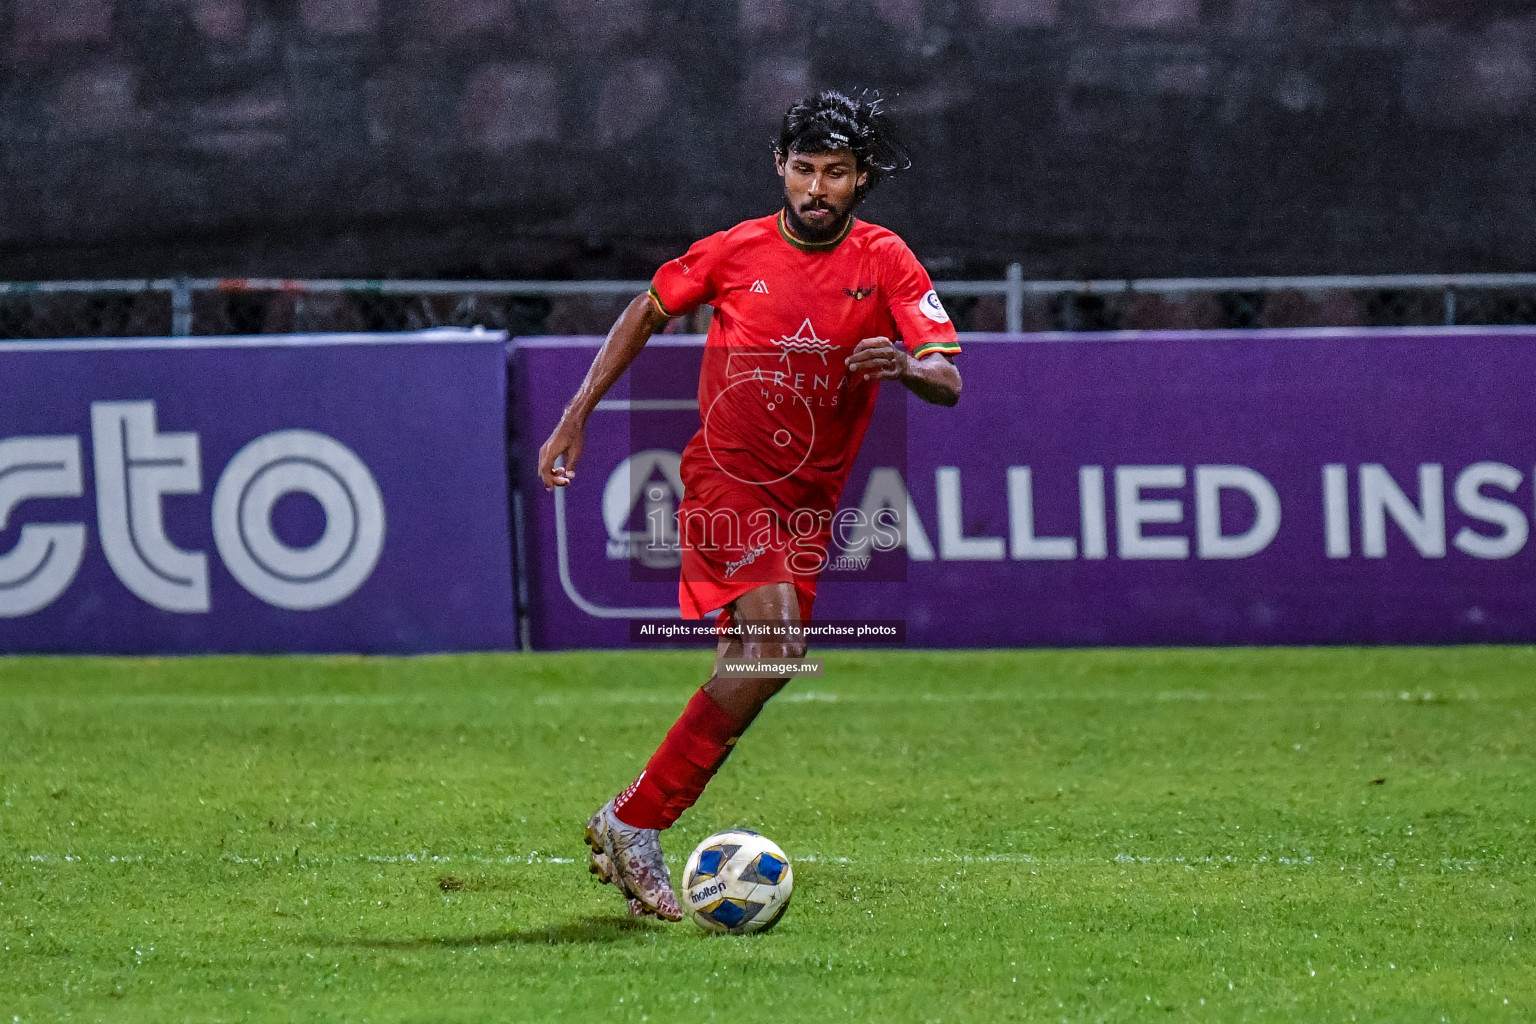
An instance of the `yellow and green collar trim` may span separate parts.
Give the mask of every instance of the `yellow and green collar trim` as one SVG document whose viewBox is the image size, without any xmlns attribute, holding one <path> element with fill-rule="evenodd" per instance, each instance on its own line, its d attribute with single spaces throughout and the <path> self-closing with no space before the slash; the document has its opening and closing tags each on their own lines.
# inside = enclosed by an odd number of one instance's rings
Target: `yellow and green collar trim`
<svg viewBox="0 0 1536 1024">
<path fill-rule="evenodd" d="M 807 242 L 797 238 L 788 229 L 785 216 L 785 211 L 781 209 L 776 218 L 776 224 L 781 238 L 796 249 L 805 252 L 819 253 L 833 250 L 850 234 L 854 224 L 854 217 L 849 215 L 843 229 L 836 238 L 820 243 Z"/>
<path fill-rule="evenodd" d="M 667 310 L 654 286 L 651 286 L 648 290 L 648 294 L 651 301 L 657 310 L 664 316 L 672 319 L 678 315 Z"/>
</svg>

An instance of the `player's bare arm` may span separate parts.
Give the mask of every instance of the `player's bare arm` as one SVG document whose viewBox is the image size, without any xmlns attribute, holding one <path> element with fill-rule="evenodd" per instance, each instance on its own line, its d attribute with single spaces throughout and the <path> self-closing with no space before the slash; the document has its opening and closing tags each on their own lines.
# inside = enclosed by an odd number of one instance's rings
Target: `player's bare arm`
<svg viewBox="0 0 1536 1024">
<path fill-rule="evenodd" d="M 612 327 L 580 386 L 549 438 L 540 449 L 538 461 L 539 476 L 547 489 L 567 485 L 575 479 L 575 469 L 583 444 L 585 423 L 597 404 L 641 352 L 652 335 L 668 320 L 646 293 L 631 301 Z"/>
<path fill-rule="evenodd" d="M 958 403 L 962 384 L 958 369 L 946 354 L 935 352 L 914 360 L 900 345 L 885 337 L 875 337 L 861 340 L 845 362 L 851 376 L 877 380 L 898 380 L 923 401 L 940 406 L 953 407 Z"/>
</svg>

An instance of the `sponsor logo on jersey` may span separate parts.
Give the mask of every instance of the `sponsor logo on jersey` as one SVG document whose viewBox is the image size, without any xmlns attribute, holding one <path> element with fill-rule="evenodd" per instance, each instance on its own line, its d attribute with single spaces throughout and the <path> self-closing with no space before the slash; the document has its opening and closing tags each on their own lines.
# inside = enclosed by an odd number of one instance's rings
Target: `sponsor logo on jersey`
<svg viewBox="0 0 1536 1024">
<path fill-rule="evenodd" d="M 951 319 L 942 305 L 936 292 L 931 289 L 922 298 L 918 304 L 919 311 L 930 320 L 937 323 L 947 323 Z"/>
<path fill-rule="evenodd" d="M 835 347 L 832 342 L 818 337 L 810 319 L 806 318 L 795 334 L 778 339 L 774 342 L 784 348 L 787 352 L 794 352 L 818 355 L 826 364 L 826 357 Z"/>
<path fill-rule="evenodd" d="M 876 290 L 872 287 L 860 287 L 856 288 L 845 288 L 844 293 L 856 301 L 865 299 L 871 295 Z"/>
<path fill-rule="evenodd" d="M 769 289 L 763 279 L 757 279 L 750 288 L 750 293 L 763 294 L 769 294 Z"/>
</svg>

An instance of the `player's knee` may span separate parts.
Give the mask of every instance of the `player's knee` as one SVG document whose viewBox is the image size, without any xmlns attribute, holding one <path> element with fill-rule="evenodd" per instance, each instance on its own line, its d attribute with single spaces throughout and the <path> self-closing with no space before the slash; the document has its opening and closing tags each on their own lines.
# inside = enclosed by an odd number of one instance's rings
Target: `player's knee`
<svg viewBox="0 0 1536 1024">
<path fill-rule="evenodd" d="M 796 660 L 804 658 L 807 650 L 806 643 L 800 639 L 784 637 L 780 638 L 748 640 L 745 645 L 745 656 L 756 660 Z"/>
</svg>

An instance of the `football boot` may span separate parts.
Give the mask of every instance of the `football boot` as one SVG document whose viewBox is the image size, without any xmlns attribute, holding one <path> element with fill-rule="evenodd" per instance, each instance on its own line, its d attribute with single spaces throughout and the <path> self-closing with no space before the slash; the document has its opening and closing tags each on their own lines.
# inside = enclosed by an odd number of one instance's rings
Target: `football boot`
<svg viewBox="0 0 1536 1024">
<path fill-rule="evenodd" d="M 658 830 L 635 828 L 617 820 L 611 799 L 591 817 L 584 837 L 591 851 L 588 870 L 602 881 L 617 886 L 626 896 L 631 914 L 637 916 L 654 916 L 670 921 L 682 920 L 683 914 L 671 886 L 670 875 L 661 850 Z"/>
</svg>

